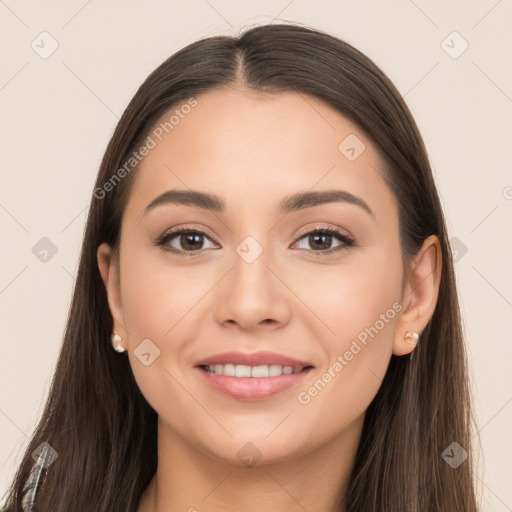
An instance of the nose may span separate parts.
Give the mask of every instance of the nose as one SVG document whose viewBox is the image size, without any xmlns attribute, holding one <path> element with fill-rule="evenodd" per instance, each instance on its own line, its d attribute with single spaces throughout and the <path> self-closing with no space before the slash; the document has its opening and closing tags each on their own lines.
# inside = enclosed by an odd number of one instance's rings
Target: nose
<svg viewBox="0 0 512 512">
<path fill-rule="evenodd" d="M 217 288 L 217 294 L 215 298 L 215 320 L 224 326 L 237 326 L 241 329 L 249 331 L 258 328 L 274 330 L 288 324 L 290 313 L 290 297 L 291 293 L 283 282 L 283 278 L 279 276 L 279 271 L 271 261 L 270 252 L 265 250 L 253 261 L 247 260 L 235 252 L 231 269 Z"/>
</svg>

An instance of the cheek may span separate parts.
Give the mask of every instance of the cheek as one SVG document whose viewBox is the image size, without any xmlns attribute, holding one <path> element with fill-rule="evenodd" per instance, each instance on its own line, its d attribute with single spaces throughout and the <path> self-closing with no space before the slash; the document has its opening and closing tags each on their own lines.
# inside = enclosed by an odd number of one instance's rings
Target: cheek
<svg viewBox="0 0 512 512">
<path fill-rule="evenodd" d="M 378 331 L 392 332 L 391 324 L 397 316 L 396 305 L 394 309 L 392 305 L 400 299 L 402 275 L 400 253 L 396 255 L 382 258 L 377 255 L 352 256 L 336 267 L 325 265 L 318 265 L 313 272 L 301 272 L 300 284 L 295 276 L 294 289 L 300 290 L 299 295 L 308 310 L 304 317 L 320 338 L 324 340 L 329 353 L 346 350 L 351 341 L 361 334 L 360 338 L 364 340 L 364 333 L 377 323 Z M 288 282 L 292 279 L 291 273 Z"/>
<path fill-rule="evenodd" d="M 183 380 L 181 368 L 175 363 L 183 358 L 187 338 L 183 333 L 192 329 L 193 306 L 206 292 L 203 276 L 192 271 L 165 263 L 165 259 L 154 258 L 150 255 L 127 250 L 124 266 L 127 270 L 121 276 L 121 296 L 126 325 L 129 332 L 128 353 L 134 377 L 141 392 L 154 410 L 165 415 L 172 403 L 172 421 L 177 424 L 186 423 L 186 412 L 191 408 L 187 400 L 188 396 L 180 385 Z M 148 357 L 143 358 L 142 342 L 147 339 L 151 340 L 150 345 L 146 342 Z"/>
<path fill-rule="evenodd" d="M 376 254 L 370 259 L 340 266 L 336 273 L 329 269 L 315 271 L 315 277 L 311 278 L 306 289 L 310 290 L 309 303 L 318 318 L 313 317 L 309 325 L 319 334 L 326 357 L 322 367 L 297 393 L 297 401 L 302 406 L 305 415 L 322 415 L 329 411 L 328 420 L 323 426 L 326 436 L 346 426 L 363 414 L 379 389 L 391 357 L 395 325 L 401 310 L 400 298 L 402 274 L 400 253 L 390 254 L 386 258 Z"/>
<path fill-rule="evenodd" d="M 163 343 L 173 338 L 174 330 L 183 328 L 187 323 L 187 318 L 193 316 L 193 308 L 208 292 L 213 286 L 215 281 L 212 276 L 208 274 L 198 266 L 190 267 L 181 266 L 166 260 L 166 254 L 153 257 L 142 255 L 135 255 L 126 259 L 127 272 L 122 276 L 121 289 L 121 295 L 124 313 L 128 329 L 134 342 L 140 339 L 153 337 Z"/>
<path fill-rule="evenodd" d="M 157 254 L 156 249 L 152 255 L 127 251 L 124 266 L 127 270 L 121 276 L 121 296 L 126 326 L 130 334 L 128 342 L 130 362 L 138 385 L 148 402 L 158 411 L 165 411 L 169 405 L 169 396 L 173 396 L 173 402 L 180 405 L 175 411 L 187 411 L 189 405 L 185 399 L 182 404 L 183 390 L 177 382 L 182 382 L 187 363 L 191 360 L 189 342 L 198 327 L 198 313 L 208 293 L 215 285 L 216 277 L 198 266 L 188 267 L 171 263 L 165 254 Z M 151 363 L 147 366 L 139 360 L 141 341 L 150 339 L 156 348 L 149 344 L 148 349 Z"/>
</svg>

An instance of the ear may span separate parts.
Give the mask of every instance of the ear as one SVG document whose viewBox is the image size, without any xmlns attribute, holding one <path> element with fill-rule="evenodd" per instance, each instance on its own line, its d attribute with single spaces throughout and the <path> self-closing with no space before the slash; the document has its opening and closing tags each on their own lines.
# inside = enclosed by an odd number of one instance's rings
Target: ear
<svg viewBox="0 0 512 512">
<path fill-rule="evenodd" d="M 419 343 L 421 343 L 421 334 L 433 315 L 437 303 L 442 269 L 442 252 L 437 236 L 431 235 L 426 239 L 411 265 L 405 279 L 402 301 L 402 311 L 397 320 L 393 345 L 393 354 L 400 356 L 410 353 L 416 346 L 405 340 L 405 336 L 408 331 L 414 332 L 420 335 Z"/>
<path fill-rule="evenodd" d="M 122 339 L 126 338 L 128 334 L 125 325 L 120 293 L 120 286 L 119 263 L 113 255 L 111 247 L 107 243 L 103 243 L 98 247 L 97 254 L 97 258 L 99 270 L 106 289 L 109 307 L 114 322 L 113 329 L 116 333 L 120 335 Z"/>
</svg>

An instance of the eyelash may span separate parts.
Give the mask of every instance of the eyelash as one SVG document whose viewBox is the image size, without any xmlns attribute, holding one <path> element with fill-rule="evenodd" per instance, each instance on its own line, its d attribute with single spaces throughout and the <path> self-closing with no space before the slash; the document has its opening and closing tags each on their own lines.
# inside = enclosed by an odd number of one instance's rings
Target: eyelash
<svg viewBox="0 0 512 512">
<path fill-rule="evenodd" d="M 301 234 L 296 241 L 300 240 L 307 235 L 322 234 L 334 235 L 336 237 L 343 243 L 334 249 L 328 249 L 320 251 L 316 251 L 305 249 L 300 249 L 309 251 L 316 255 L 326 255 L 342 251 L 354 246 L 355 246 L 355 241 L 349 236 L 334 228 L 326 226 L 327 227 L 318 227 Z M 164 247 L 170 240 L 183 233 L 203 235 L 211 241 L 211 238 L 202 231 L 193 228 L 189 228 L 185 227 L 181 227 L 169 232 L 164 233 L 157 238 L 154 243 L 155 246 L 161 246 L 165 251 L 175 253 L 181 256 L 193 256 L 206 249 L 201 249 L 193 251 L 184 251 L 173 248 L 171 249 Z"/>
</svg>

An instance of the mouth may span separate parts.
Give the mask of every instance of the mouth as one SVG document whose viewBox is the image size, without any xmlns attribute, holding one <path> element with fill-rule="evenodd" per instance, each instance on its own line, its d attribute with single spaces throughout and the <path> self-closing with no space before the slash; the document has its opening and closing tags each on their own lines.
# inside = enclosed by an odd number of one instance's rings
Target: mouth
<svg viewBox="0 0 512 512">
<path fill-rule="evenodd" d="M 218 392 L 235 399 L 247 401 L 264 400 L 298 385 L 306 375 L 315 368 L 312 364 L 284 356 L 267 352 L 261 352 L 253 354 L 236 353 L 232 352 L 218 355 L 198 362 L 195 367 L 199 371 L 204 382 Z"/>
<path fill-rule="evenodd" d="M 217 364 L 213 365 L 200 365 L 199 367 L 209 373 L 231 377 L 242 378 L 258 378 L 279 377 L 283 375 L 290 375 L 300 373 L 307 369 L 314 368 L 311 365 L 301 366 L 266 365 L 252 366 L 240 364 Z"/>
</svg>

